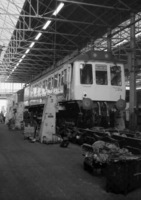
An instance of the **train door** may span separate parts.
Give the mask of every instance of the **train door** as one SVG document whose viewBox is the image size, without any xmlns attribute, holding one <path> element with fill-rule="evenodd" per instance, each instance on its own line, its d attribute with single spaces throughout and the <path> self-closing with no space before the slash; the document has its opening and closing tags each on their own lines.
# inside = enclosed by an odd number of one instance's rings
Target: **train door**
<svg viewBox="0 0 141 200">
<path fill-rule="evenodd" d="M 68 87 L 67 74 L 67 68 L 63 70 L 63 91 L 64 99 L 67 100 L 68 98 L 67 99 L 68 93 Z"/>
<path fill-rule="evenodd" d="M 70 100 L 71 99 L 71 95 L 72 81 L 72 65 L 70 64 L 68 65 L 67 76 L 67 100 Z"/>
</svg>

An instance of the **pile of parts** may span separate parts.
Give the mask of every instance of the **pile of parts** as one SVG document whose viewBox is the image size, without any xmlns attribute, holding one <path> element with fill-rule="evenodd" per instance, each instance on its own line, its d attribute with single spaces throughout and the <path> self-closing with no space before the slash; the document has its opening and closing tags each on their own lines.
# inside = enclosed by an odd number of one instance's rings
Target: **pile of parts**
<svg viewBox="0 0 141 200">
<path fill-rule="evenodd" d="M 125 148 L 120 148 L 117 143 L 112 143 L 101 141 L 97 141 L 92 144 L 93 145 L 86 144 L 82 144 L 82 148 L 84 159 L 83 165 L 85 170 L 87 170 L 92 173 L 97 174 L 105 175 L 106 179 L 106 188 L 107 192 L 109 191 L 117 193 L 123 193 L 125 194 L 130 191 L 140 186 L 141 186 L 141 156 L 139 155 L 135 155 L 127 149 Z"/>
</svg>

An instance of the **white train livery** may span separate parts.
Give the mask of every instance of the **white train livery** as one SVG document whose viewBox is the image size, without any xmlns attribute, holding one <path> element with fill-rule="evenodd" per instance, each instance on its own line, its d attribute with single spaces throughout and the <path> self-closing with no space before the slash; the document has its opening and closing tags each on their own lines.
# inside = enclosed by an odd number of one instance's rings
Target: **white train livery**
<svg viewBox="0 0 141 200">
<path fill-rule="evenodd" d="M 60 120 L 64 120 L 72 121 L 78 124 L 87 124 L 87 126 L 102 125 L 101 123 L 109 124 L 110 114 L 115 107 L 121 109 L 124 107 L 125 93 L 125 86 L 124 65 L 121 63 L 116 61 L 110 53 L 103 51 L 88 51 L 77 56 L 73 59 L 57 68 L 53 70 L 39 79 L 30 84 L 29 86 L 25 87 L 24 98 L 25 105 L 28 106 L 43 104 L 45 99 L 47 95 L 53 93 L 57 95 L 58 99 L 58 103 L 62 109 L 58 115 Z M 104 123 L 102 119 L 104 119 Z"/>
</svg>

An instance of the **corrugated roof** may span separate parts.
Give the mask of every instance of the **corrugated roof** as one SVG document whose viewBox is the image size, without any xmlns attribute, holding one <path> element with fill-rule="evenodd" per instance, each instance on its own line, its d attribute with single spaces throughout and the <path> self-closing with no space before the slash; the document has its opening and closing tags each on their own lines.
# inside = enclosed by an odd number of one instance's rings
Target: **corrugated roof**
<svg viewBox="0 0 141 200">
<path fill-rule="evenodd" d="M 130 21 L 131 13 L 136 13 L 136 33 L 140 33 L 141 17 L 141 5 L 140 0 L 119 0 L 115 1 L 111 0 L 50 0 L 43 0 L 26 0 L 20 13 L 20 17 L 14 13 L 13 17 L 18 16 L 19 18 L 17 24 L 16 22 L 15 30 L 12 35 L 11 39 L 5 52 L 2 52 L 3 59 L 0 73 L 8 77 L 7 81 L 22 82 L 27 83 L 43 71 L 48 69 L 57 62 L 77 50 L 83 49 L 85 47 L 89 48 L 93 46 L 97 50 L 107 49 L 107 32 L 110 27 L 112 34 L 112 47 L 113 53 L 126 63 L 127 59 L 127 50 L 129 49 L 130 33 Z M 141 59 L 140 44 L 140 36 L 136 37 L 136 42 L 138 46 L 137 51 L 137 56 Z M 60 12 L 56 16 L 52 14 L 62 1 L 64 5 Z M 46 29 L 42 29 L 47 21 L 49 25 Z M 8 16 L 6 13 L 7 18 L 13 15 Z M 40 38 L 36 39 L 37 35 Z M 22 1 L 17 1 L 18 3 Z M 6 31 L 8 32 L 8 27 Z"/>
<path fill-rule="evenodd" d="M 24 4 L 25 0 L 0 0 L 0 65 L 2 68 L 6 68 L 7 64 L 6 62 L 5 65 L 2 65 L 2 63 L 5 53 L 7 49 L 12 36 L 19 18 L 20 14 Z M 5 75 L 5 74 L 3 75 L 4 77 Z M 0 75 L 2 76 L 2 74 Z"/>
</svg>

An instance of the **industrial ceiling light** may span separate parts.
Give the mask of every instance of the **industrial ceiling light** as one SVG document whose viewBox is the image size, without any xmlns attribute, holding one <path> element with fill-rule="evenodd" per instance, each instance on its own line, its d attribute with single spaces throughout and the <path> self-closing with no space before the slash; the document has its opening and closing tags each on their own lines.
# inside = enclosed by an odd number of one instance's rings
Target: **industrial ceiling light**
<svg viewBox="0 0 141 200">
<path fill-rule="evenodd" d="M 34 46 L 35 42 L 32 42 L 29 47 L 32 48 Z"/>
<path fill-rule="evenodd" d="M 29 49 L 27 49 L 25 53 L 26 54 L 31 50 Z"/>
<path fill-rule="evenodd" d="M 19 65 L 19 64 L 18 62 L 14 68 L 14 71 Z"/>
<path fill-rule="evenodd" d="M 121 41 L 114 45 L 113 47 L 115 47 L 119 46 L 128 42 L 129 41 L 125 39 Z"/>
<path fill-rule="evenodd" d="M 5 81 L 6 82 L 9 78 L 10 74 L 9 77 L 8 75 Z"/>
<path fill-rule="evenodd" d="M 42 33 L 40 31 L 35 38 L 35 40 L 37 40 L 41 37 Z"/>
<path fill-rule="evenodd" d="M 44 26 L 43 27 L 44 30 L 50 25 L 51 21 L 52 20 L 48 20 Z"/>
<path fill-rule="evenodd" d="M 53 13 L 54 17 L 55 16 L 60 12 L 64 5 L 64 3 L 60 3 L 56 9 Z"/>
<path fill-rule="evenodd" d="M 25 53 L 22 57 L 22 60 L 25 56 Z"/>
<path fill-rule="evenodd" d="M 137 37 L 141 36 L 141 32 L 139 32 L 135 34 L 135 37 Z"/>
<path fill-rule="evenodd" d="M 21 60 L 20 58 L 19 63 L 22 62 L 22 58 Z"/>
</svg>

